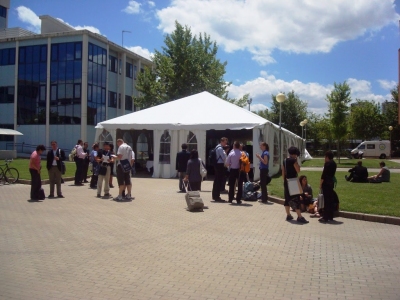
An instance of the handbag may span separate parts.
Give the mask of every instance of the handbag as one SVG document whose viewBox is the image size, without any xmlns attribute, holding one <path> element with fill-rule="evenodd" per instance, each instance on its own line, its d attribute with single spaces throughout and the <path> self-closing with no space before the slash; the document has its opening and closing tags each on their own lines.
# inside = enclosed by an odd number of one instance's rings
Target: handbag
<svg viewBox="0 0 400 300">
<path fill-rule="evenodd" d="M 295 178 L 289 178 L 287 179 L 289 194 L 290 196 L 301 195 L 303 192 L 301 185 L 298 178 L 297 177 Z"/>
<path fill-rule="evenodd" d="M 97 175 L 105 176 L 107 172 L 107 166 L 102 166 L 104 165 L 100 166 L 99 170 L 99 174 Z"/>
<path fill-rule="evenodd" d="M 200 167 L 200 174 L 202 178 L 202 179 L 206 177 L 207 175 L 207 170 L 204 166 L 202 161 L 199 157 Z"/>
<path fill-rule="evenodd" d="M 131 171 L 132 167 L 129 160 L 127 159 L 123 159 L 125 160 L 120 160 L 120 163 L 122 168 L 125 173 L 127 173 Z"/>
<path fill-rule="evenodd" d="M 320 190 L 320 193 L 318 195 L 318 210 L 323 209 L 325 205 L 324 204 L 324 196 L 322 192 L 322 190 Z"/>
<path fill-rule="evenodd" d="M 286 178 L 288 187 L 289 195 L 291 196 L 300 195 L 304 192 L 303 191 L 302 187 L 298 178 L 297 177 L 295 178 Z M 283 163 L 284 163 L 285 169 L 285 177 L 287 176 L 286 163 L 286 158 Z"/>
</svg>

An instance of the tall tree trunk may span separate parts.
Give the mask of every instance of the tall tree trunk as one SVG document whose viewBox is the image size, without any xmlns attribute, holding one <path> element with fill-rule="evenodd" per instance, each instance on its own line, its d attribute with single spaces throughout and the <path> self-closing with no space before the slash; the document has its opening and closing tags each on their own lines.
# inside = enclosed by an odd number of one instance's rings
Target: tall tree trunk
<svg viewBox="0 0 400 300">
<path fill-rule="evenodd" d="M 338 139 L 337 144 L 337 150 L 338 162 L 340 165 L 340 142 Z"/>
</svg>

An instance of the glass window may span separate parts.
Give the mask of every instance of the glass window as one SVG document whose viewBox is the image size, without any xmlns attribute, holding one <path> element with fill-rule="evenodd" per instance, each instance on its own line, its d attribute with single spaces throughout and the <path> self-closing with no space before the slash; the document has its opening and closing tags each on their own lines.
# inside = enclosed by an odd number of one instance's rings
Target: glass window
<svg viewBox="0 0 400 300">
<path fill-rule="evenodd" d="M 114 92 L 109 91 L 109 96 L 108 107 L 112 107 L 115 108 L 117 107 L 117 94 Z"/>
<path fill-rule="evenodd" d="M 58 60 L 60 61 L 64 61 L 66 60 L 67 50 L 67 45 L 66 43 L 63 43 L 59 44 L 59 53 Z"/>
<path fill-rule="evenodd" d="M 74 45 L 75 47 L 74 43 L 67 43 L 66 46 L 67 44 L 66 59 L 69 60 L 74 60 L 75 56 L 75 52 Z"/>
<path fill-rule="evenodd" d="M 2 6 L 0 6 L 0 17 L 7 18 L 7 8 Z"/>
<path fill-rule="evenodd" d="M 3 86 L 5 87 L 0 87 L 0 103 L 13 103 L 14 101 L 14 86 L 7 86 L 9 87 Z"/>
<path fill-rule="evenodd" d="M 78 42 L 80 43 L 75 43 L 75 60 L 81 60 L 82 58 L 82 43 Z"/>
<path fill-rule="evenodd" d="M 74 78 L 74 61 L 67 61 L 66 64 L 66 78 L 67 82 L 72 82 Z"/>
<path fill-rule="evenodd" d="M 162 164 L 169 164 L 170 162 L 170 151 L 171 137 L 169 134 L 168 130 L 165 130 L 163 135 L 161 136 L 160 143 L 160 148 L 159 163 Z"/>
<path fill-rule="evenodd" d="M 92 97 L 92 85 L 88 85 L 88 89 L 87 93 L 88 97 L 87 95 L 88 98 L 88 101 L 91 102 L 93 98 Z"/>
<path fill-rule="evenodd" d="M 367 149 L 375 149 L 375 144 L 367 144 Z"/>
<path fill-rule="evenodd" d="M 54 61 L 58 61 L 58 44 L 55 44 L 51 45 L 51 60 Z"/>
<path fill-rule="evenodd" d="M 137 159 L 141 158 L 139 159 L 145 160 L 149 158 L 148 151 L 148 140 L 145 134 L 143 133 L 141 133 L 138 137 L 136 145 L 137 153 Z"/>
<path fill-rule="evenodd" d="M 25 48 L 21 48 L 20 46 L 19 51 L 19 63 L 25 63 L 25 52 L 26 54 Z"/>
<path fill-rule="evenodd" d="M 130 96 L 125 96 L 125 110 L 133 111 L 132 110 L 132 97 Z"/>
<path fill-rule="evenodd" d="M 89 43 L 88 54 L 88 59 L 89 61 L 93 61 L 93 44 Z"/>
<path fill-rule="evenodd" d="M 116 73 L 117 71 L 117 58 L 113 56 L 110 55 L 109 58 L 109 71 Z"/>
<path fill-rule="evenodd" d="M 190 131 L 187 137 L 187 141 L 188 149 L 189 152 L 194 149 L 197 150 L 197 140 L 196 135 L 192 132 Z"/>
<path fill-rule="evenodd" d="M 51 101 L 56 101 L 57 99 L 57 85 L 51 85 L 51 89 L 50 98 Z"/>
<path fill-rule="evenodd" d="M 47 47 L 46 45 L 42 45 L 41 47 L 40 45 L 40 61 L 43 62 L 47 62 Z"/>
<path fill-rule="evenodd" d="M 107 62 L 107 53 L 106 49 L 101 50 L 103 51 L 102 54 L 102 65 L 106 66 Z"/>
<path fill-rule="evenodd" d="M 33 47 L 26 47 L 26 63 L 28 63 L 28 64 L 33 62 Z"/>
<path fill-rule="evenodd" d="M 137 67 L 135 64 L 134 68 L 133 73 L 134 71 L 134 78 L 136 81 L 137 77 Z"/>
<path fill-rule="evenodd" d="M 133 78 L 133 65 L 129 63 L 126 63 L 126 77 L 131 78 Z"/>
<path fill-rule="evenodd" d="M 40 46 L 34 46 L 33 49 L 33 63 L 37 63 L 40 62 Z"/>
<path fill-rule="evenodd" d="M 74 99 L 80 99 L 81 97 L 81 84 L 75 84 L 74 87 Z"/>
<path fill-rule="evenodd" d="M 361 145 L 357 148 L 360 150 L 361 148 L 361 150 L 365 149 L 365 144 Z"/>
<path fill-rule="evenodd" d="M 8 49 L 4 49 L 0 50 L 0 56 L 1 54 L 0 61 L 0 65 L 7 65 L 9 60 L 9 53 Z"/>
<path fill-rule="evenodd" d="M 40 82 L 42 83 L 46 83 L 47 75 L 47 64 L 45 63 L 41 63 L 38 65 L 40 65 L 39 69 L 40 77 Z"/>
<path fill-rule="evenodd" d="M 46 101 L 46 85 L 41 85 L 40 88 L 40 93 L 39 100 L 42 101 Z"/>
</svg>

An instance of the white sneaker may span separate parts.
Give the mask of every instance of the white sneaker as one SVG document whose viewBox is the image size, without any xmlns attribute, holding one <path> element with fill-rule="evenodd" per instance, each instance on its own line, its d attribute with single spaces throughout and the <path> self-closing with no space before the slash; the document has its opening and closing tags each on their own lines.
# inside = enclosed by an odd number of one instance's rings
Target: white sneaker
<svg viewBox="0 0 400 300">
<path fill-rule="evenodd" d="M 118 195 L 118 196 L 112 199 L 115 201 L 122 201 L 122 197 Z"/>
</svg>

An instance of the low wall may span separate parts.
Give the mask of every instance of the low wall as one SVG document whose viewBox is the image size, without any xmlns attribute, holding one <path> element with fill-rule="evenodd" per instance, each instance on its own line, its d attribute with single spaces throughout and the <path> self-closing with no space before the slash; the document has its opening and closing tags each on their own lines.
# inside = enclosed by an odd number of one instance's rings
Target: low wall
<svg viewBox="0 0 400 300">
<path fill-rule="evenodd" d="M 10 158 L 14 159 L 17 158 L 17 151 L 15 150 L 0 150 L 0 159 L 4 160 L 5 159 L 12 159 Z"/>
</svg>

